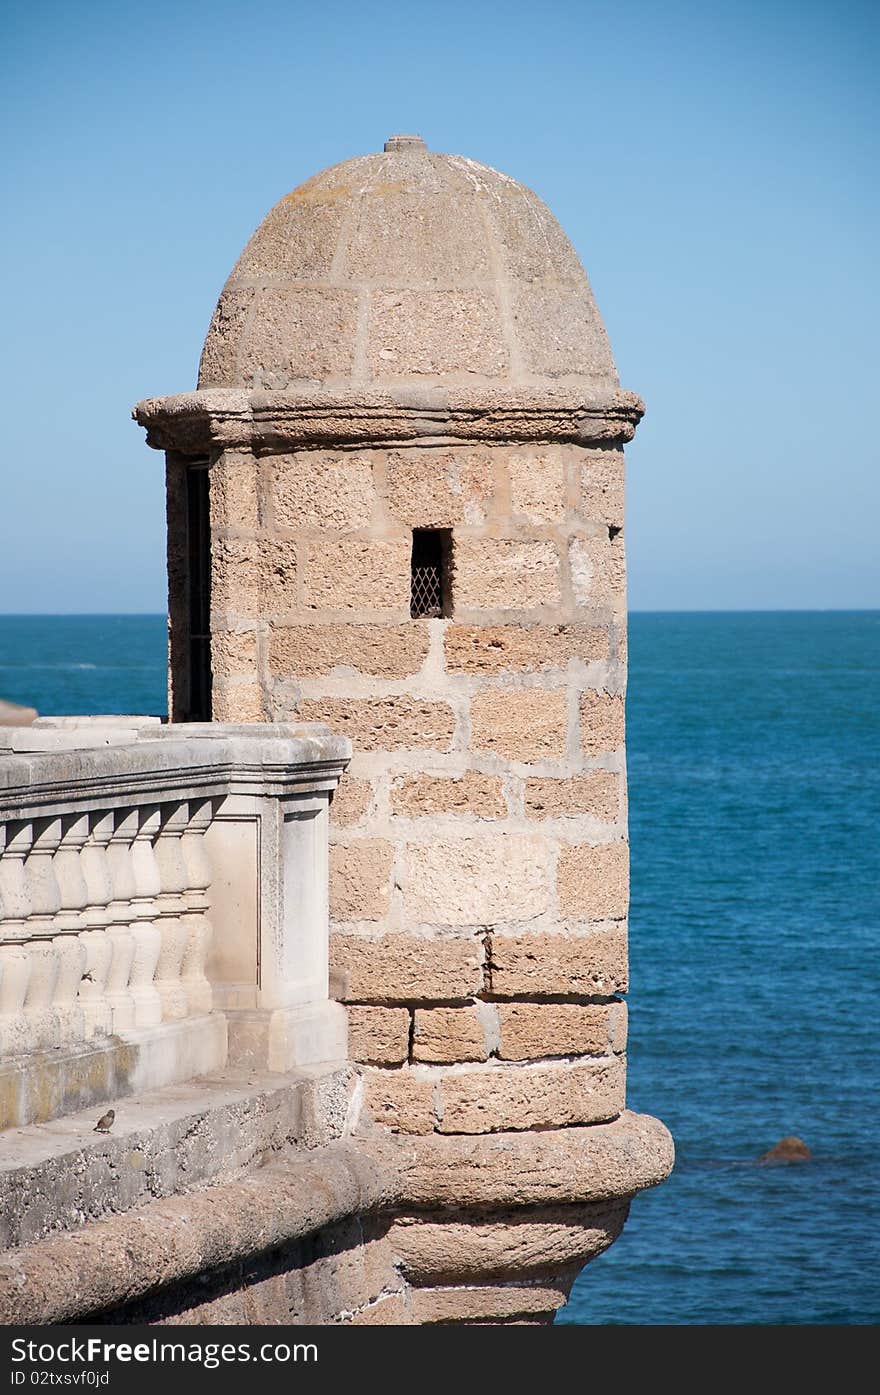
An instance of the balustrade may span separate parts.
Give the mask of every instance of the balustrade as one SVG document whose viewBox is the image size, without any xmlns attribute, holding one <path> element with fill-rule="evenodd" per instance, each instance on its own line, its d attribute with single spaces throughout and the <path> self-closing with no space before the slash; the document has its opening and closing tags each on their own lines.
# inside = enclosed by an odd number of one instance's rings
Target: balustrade
<svg viewBox="0 0 880 1395">
<path fill-rule="evenodd" d="M 142 1069 L 131 1071 L 131 1051 L 94 1075 L 105 1098 L 139 1083 L 162 1083 L 225 1064 L 228 1041 L 244 1042 L 240 1055 L 256 1065 L 253 1042 L 262 1043 L 263 1063 L 278 1069 L 296 1036 L 294 1008 L 326 999 L 326 981 L 315 983 L 314 965 L 326 962 L 326 806 L 348 756 L 348 743 L 317 730 L 296 733 L 292 728 L 161 727 L 147 719 L 48 719 L 29 728 L 0 729 L 0 1070 L 23 1072 L 48 1058 L 61 1061 L 123 1045 L 140 1050 Z M 211 834 L 217 820 L 222 819 L 221 856 L 235 864 L 239 886 L 250 878 L 255 892 L 240 902 L 256 909 L 242 920 L 233 907 L 212 901 Z M 223 992 L 219 1009 L 209 973 L 214 920 L 232 945 L 213 954 L 214 965 L 238 963 L 240 942 L 253 946 L 244 958 L 256 966 L 251 985 Z M 287 817 L 316 824 L 318 843 L 299 846 L 279 835 Z M 233 999 L 247 1008 L 232 1038 L 225 1030 Z M 336 1017 L 325 1050 L 339 1055 Z M 305 865 L 323 885 L 310 889 L 303 880 Z M 13 1121 L 0 1107 L 0 1128 Z M 252 830 L 262 820 L 264 835 L 255 839 Z M 48 1090 L 63 1101 L 65 1087 Z M 327 1003 L 328 1023 L 337 1005 Z M 295 931 L 297 944 L 283 943 Z"/>
</svg>

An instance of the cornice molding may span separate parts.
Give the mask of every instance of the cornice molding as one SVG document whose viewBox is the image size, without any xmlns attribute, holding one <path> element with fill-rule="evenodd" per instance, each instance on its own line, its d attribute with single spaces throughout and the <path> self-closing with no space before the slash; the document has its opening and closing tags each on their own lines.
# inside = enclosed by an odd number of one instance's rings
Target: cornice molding
<svg viewBox="0 0 880 1395">
<path fill-rule="evenodd" d="M 358 393 L 317 388 L 302 392 L 211 389 L 141 401 L 133 408 L 132 417 L 146 429 L 148 444 L 157 449 L 192 454 L 239 448 L 265 453 L 287 449 L 366 447 L 468 443 L 511 444 L 530 442 L 604 444 L 630 441 L 645 409 L 638 395 L 621 389 L 597 390 L 593 396 L 580 389 L 543 390 L 534 388 L 503 390 L 433 387 L 415 391 Z"/>
</svg>

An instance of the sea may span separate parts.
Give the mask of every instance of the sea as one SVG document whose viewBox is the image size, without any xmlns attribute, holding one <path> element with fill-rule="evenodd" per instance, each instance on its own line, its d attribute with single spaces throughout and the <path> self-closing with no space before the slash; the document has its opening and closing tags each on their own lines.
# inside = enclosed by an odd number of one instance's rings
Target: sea
<svg viewBox="0 0 880 1395">
<path fill-rule="evenodd" d="M 632 875 L 629 1105 L 662 1118 L 676 1138 L 677 1166 L 665 1185 L 636 1197 L 623 1236 L 579 1276 L 559 1324 L 869 1324 L 880 1318 L 880 1121 L 878 1067 L 880 896 L 880 612 L 638 613 L 631 615 L 628 748 Z M 165 616 L 0 616 L 0 697 L 35 706 L 43 713 L 165 713 Z M 812 1149 L 811 1162 L 763 1167 L 757 1159 L 780 1138 L 794 1133 Z"/>
</svg>

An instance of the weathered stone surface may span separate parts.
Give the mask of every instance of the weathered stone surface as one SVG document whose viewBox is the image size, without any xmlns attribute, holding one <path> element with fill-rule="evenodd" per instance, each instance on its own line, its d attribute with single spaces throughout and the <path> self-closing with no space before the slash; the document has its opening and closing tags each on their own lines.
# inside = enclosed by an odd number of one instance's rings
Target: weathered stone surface
<svg viewBox="0 0 880 1395">
<path fill-rule="evenodd" d="M 236 388 L 203 393 L 187 392 L 138 402 L 132 415 L 149 433 L 149 443 L 157 448 L 192 453 L 212 450 L 218 442 L 235 449 L 290 451 L 320 447 L 336 450 L 343 444 L 360 449 L 368 439 L 371 448 L 397 448 L 402 441 L 419 445 L 452 444 L 480 449 L 490 445 L 508 448 L 512 437 L 538 444 L 622 444 L 632 439 L 645 408 L 638 395 L 617 387 L 591 387 L 586 395 L 571 384 L 560 386 L 539 383 L 507 385 L 502 394 L 485 381 L 447 382 L 441 385 L 414 379 L 409 383 L 296 383 L 267 400 Z"/>
<path fill-rule="evenodd" d="M 410 1302 L 412 1321 L 417 1324 L 456 1323 L 471 1320 L 501 1320 L 521 1316 L 552 1313 L 566 1301 L 570 1285 L 570 1281 L 557 1287 L 547 1285 L 471 1286 L 436 1288 L 417 1288 L 412 1291 Z"/>
<path fill-rule="evenodd" d="M 245 681 L 226 683 L 217 680 L 212 686 L 212 719 L 216 722 L 245 723 L 262 722 L 266 720 L 265 704 L 262 690 L 259 684 Z"/>
<path fill-rule="evenodd" d="M 211 666 L 214 679 L 247 676 L 252 678 L 258 671 L 257 646 L 257 631 L 220 631 L 215 629 L 211 637 Z"/>
<path fill-rule="evenodd" d="M 475 771 L 466 771 L 463 776 L 450 778 L 428 775 L 400 777 L 393 782 L 391 793 L 391 808 L 396 815 L 414 818 L 443 814 L 459 814 L 494 819 L 505 817 L 507 811 L 501 777 L 484 775 Z"/>
<path fill-rule="evenodd" d="M 329 529 L 352 530 L 367 526 L 371 521 L 375 500 L 371 461 L 365 454 L 349 452 L 309 452 L 271 457 L 271 489 L 275 525 L 291 529 Z"/>
<path fill-rule="evenodd" d="M 579 624 L 546 626 L 540 625 L 492 625 L 480 626 L 451 624 L 446 630 L 444 637 L 446 667 L 449 672 L 493 675 L 508 672 L 535 672 L 566 668 L 571 660 L 590 662 L 608 658 L 608 639 L 604 629 Z"/>
<path fill-rule="evenodd" d="M 536 819 L 591 816 L 606 822 L 615 822 L 620 812 L 621 778 L 616 771 L 597 770 L 565 779 L 541 778 L 528 779 L 525 784 L 524 801 L 526 813 Z"/>
<path fill-rule="evenodd" d="M 348 1008 L 349 1052 L 352 1060 L 372 1065 L 400 1065 L 408 1058 L 410 1024 L 410 1013 L 406 1008 L 354 1005 Z"/>
<path fill-rule="evenodd" d="M 326 286 L 320 288 L 275 286 L 258 292 L 256 311 L 242 345 L 236 371 L 245 386 L 275 390 L 299 381 L 348 376 L 352 371 L 358 299 L 349 289 Z"/>
<path fill-rule="evenodd" d="M 576 1125 L 608 1120 L 617 1116 L 625 1105 L 625 1065 L 621 1057 L 601 1057 L 595 1059 L 535 1066 L 497 1065 L 466 1073 L 443 1075 L 438 1086 L 438 1130 L 444 1133 L 479 1133 Z"/>
<path fill-rule="evenodd" d="M 5 1130 L 0 1172 L 0 1251 L 29 1245 L 68 1231 L 80 1231 L 86 1214 L 91 1222 L 133 1209 L 139 1211 L 152 1200 L 186 1191 L 189 1187 L 220 1184 L 288 1148 L 305 1150 L 331 1142 L 342 1134 L 357 1076 L 351 1065 L 283 1078 L 261 1075 L 252 1082 L 213 1071 L 196 1081 L 117 1099 L 114 1129 L 108 1134 L 94 1133 L 95 1120 L 103 1111 L 94 1104 L 64 1114 L 63 1119 Z"/>
<path fill-rule="evenodd" d="M 368 359 L 372 375 L 377 379 L 395 379 L 420 375 L 444 376 L 469 372 L 496 378 L 507 371 L 508 355 L 499 308 L 494 298 L 476 291 L 431 290 L 374 292 L 368 347 Z"/>
<path fill-rule="evenodd" d="M 349 277 L 391 287 L 488 279 L 492 272 L 478 201 L 437 188 L 402 191 L 399 181 L 384 180 L 372 188 L 362 202 L 359 217 L 345 252 L 345 271 Z"/>
<path fill-rule="evenodd" d="M 608 341 L 589 288 L 585 287 L 577 293 L 568 288 L 551 287 L 539 283 L 534 286 L 518 288 L 514 296 L 514 310 L 521 353 L 526 371 L 550 378 L 579 374 L 600 381 L 605 378 L 610 352 Z"/>
<path fill-rule="evenodd" d="M 354 1325 L 410 1325 L 412 1320 L 406 1307 L 404 1295 L 395 1292 L 379 1298 L 354 1314 L 349 1318 L 343 1318 L 342 1321 Z"/>
<path fill-rule="evenodd" d="M 260 542 L 262 565 L 260 608 L 262 613 L 285 613 L 297 605 L 297 548 L 291 539 L 265 539 Z"/>
<path fill-rule="evenodd" d="M 497 1006 L 500 1042 L 498 1056 L 505 1060 L 528 1060 L 556 1056 L 603 1055 L 614 1048 L 613 1043 L 619 1039 L 615 1031 L 617 1020 L 614 1015 L 623 1004 L 546 1004 L 530 1003 L 501 1003 Z"/>
<path fill-rule="evenodd" d="M 580 395 L 615 389 L 617 381 L 609 346 L 588 284 L 573 248 L 550 212 L 531 191 L 484 165 L 415 147 L 359 158 L 319 174 L 275 205 L 251 239 L 229 281 L 206 342 L 199 383 L 278 388 L 285 382 L 354 380 L 353 300 L 369 289 L 364 315 L 368 370 L 376 380 L 416 384 L 428 377 L 461 377 L 506 386 L 523 370 L 534 383 L 575 382 Z M 271 276 L 272 288 L 261 291 L 255 315 L 251 314 L 254 287 Z"/>
<path fill-rule="evenodd" d="M 606 996 L 627 990 L 627 944 L 625 930 L 615 929 L 582 936 L 540 935 L 492 935 L 490 952 L 492 993 L 498 997 L 548 996 L 579 997 L 595 995 Z"/>
<path fill-rule="evenodd" d="M 569 561 L 574 599 L 577 606 L 588 608 L 600 606 L 609 606 L 618 611 L 625 612 L 626 596 L 625 550 L 622 533 L 611 539 L 606 534 L 597 536 L 574 537 L 569 544 Z"/>
<path fill-rule="evenodd" d="M 550 541 L 529 542 L 485 537 L 475 538 L 463 537 L 454 540 L 454 590 L 456 606 L 461 609 L 482 610 L 523 610 L 560 603 L 559 560 L 556 544 Z"/>
<path fill-rule="evenodd" d="M 512 835 L 500 839 L 490 836 L 470 838 L 435 838 L 430 841 L 407 845 L 404 893 L 406 913 L 411 923 L 436 923 L 450 925 L 473 925 L 526 920 L 542 914 L 548 908 L 550 870 L 549 847 L 544 839 Z"/>
<path fill-rule="evenodd" d="M 252 287 L 224 290 L 215 309 L 201 356 L 198 382 L 200 388 L 224 385 L 238 380 L 238 353 L 253 303 L 255 292 Z"/>
<path fill-rule="evenodd" d="M 369 809 L 372 798 L 372 787 L 368 781 L 356 779 L 346 772 L 332 797 L 330 807 L 330 823 L 338 826 L 346 827 L 358 824 L 364 817 Z"/>
<path fill-rule="evenodd" d="M 624 1002 L 617 1002 L 612 1005 L 609 1023 L 609 1045 L 614 1053 L 622 1053 L 626 1051 L 628 1034 L 628 1005 Z"/>
<path fill-rule="evenodd" d="M 568 723 L 568 699 L 566 689 L 527 689 L 523 690 L 489 689 L 475 695 L 471 704 L 472 743 L 474 750 L 493 753 L 508 760 L 524 763 L 563 758 L 566 752 Z"/>
<path fill-rule="evenodd" d="M 514 454 L 508 462 L 512 513 L 535 523 L 555 523 L 562 520 L 566 510 L 565 478 L 564 459 L 559 451 L 534 451 L 524 454 Z"/>
<path fill-rule="evenodd" d="M 303 196 L 307 185 L 283 197 L 272 209 L 244 249 L 233 271 L 231 279 L 258 279 L 268 276 L 295 279 L 319 279 L 330 272 L 343 216 L 343 204 L 328 192 L 324 197 L 307 197 L 308 216 L 302 216 Z"/>
<path fill-rule="evenodd" d="M 331 964 L 343 977 L 342 994 L 347 1002 L 393 1003 L 469 1001 L 482 986 L 483 946 L 477 937 L 433 939 L 394 933 L 372 939 L 354 935 L 332 934 L 330 944 Z"/>
<path fill-rule="evenodd" d="M 405 1276 L 419 1282 L 499 1275 L 541 1275 L 558 1268 L 578 1267 L 609 1247 L 621 1230 L 630 1206 L 627 1200 L 555 1207 L 535 1207 L 493 1212 L 488 1219 L 454 1220 L 447 1216 L 403 1216 L 394 1221 L 388 1238 Z"/>
<path fill-rule="evenodd" d="M 340 668 L 353 669 L 360 673 L 385 677 L 401 677 L 415 674 L 421 667 L 428 652 L 428 635 L 426 630 L 412 625 L 372 625 L 352 624 L 302 625 L 273 629 L 270 638 L 269 655 L 270 669 L 274 674 L 302 677 L 329 674 Z"/>
<path fill-rule="evenodd" d="M 393 849 L 391 844 L 382 840 L 366 839 L 351 843 L 331 845 L 329 851 L 330 916 L 335 920 L 361 920 L 374 921 L 382 919 L 388 910 Z"/>
<path fill-rule="evenodd" d="M 565 919 L 586 920 L 625 917 L 628 911 L 629 891 L 629 851 L 626 842 L 616 842 L 608 845 L 592 846 L 587 844 L 563 846 L 560 851 L 557 876 L 560 911 Z"/>
<path fill-rule="evenodd" d="M 486 519 L 495 488 L 494 468 L 491 453 L 460 449 L 438 449 L 425 448 L 389 455 L 386 466 L 386 497 L 388 509 L 395 518 L 413 527 L 449 527 L 461 523 L 482 524 Z"/>
<path fill-rule="evenodd" d="M 262 611 L 262 580 L 263 574 L 261 544 L 257 539 L 216 537 L 212 540 L 211 557 L 211 601 L 213 614 L 230 614 L 259 619 Z"/>
<path fill-rule="evenodd" d="M 625 737 L 625 709 L 623 696 L 588 690 L 580 695 L 580 724 L 582 748 L 586 755 L 595 756 L 612 752 L 623 745 Z"/>
<path fill-rule="evenodd" d="M 599 522 L 607 526 L 622 529 L 624 521 L 624 453 L 618 449 L 579 451 L 580 513 L 591 522 Z"/>
<path fill-rule="evenodd" d="M 341 1142 L 319 1150 L 303 1149 L 298 1155 L 259 1167 L 251 1175 L 235 1176 L 217 1186 L 155 1200 L 127 1214 L 104 1219 L 4 1254 L 0 1270 L 0 1322 L 40 1325 L 58 1323 L 114 1308 L 163 1287 L 216 1272 L 224 1263 L 238 1263 L 313 1232 L 368 1205 L 388 1204 L 395 1191 L 394 1163 L 377 1140 L 369 1147 Z"/>
<path fill-rule="evenodd" d="M 249 452 L 225 451 L 211 468 L 209 490 L 211 526 L 214 531 L 222 531 L 229 528 L 236 530 L 257 530 L 260 524 L 258 465 L 256 458 Z"/>
<path fill-rule="evenodd" d="M 437 1063 L 484 1061 L 488 1058 L 490 1050 L 487 1014 L 495 1011 L 482 1004 L 455 1008 L 417 1009 L 414 1015 L 413 1046 L 413 1060 L 418 1062 Z"/>
<path fill-rule="evenodd" d="M 364 1107 L 376 1122 L 403 1134 L 425 1134 L 433 1131 L 435 1123 L 433 1100 L 434 1087 L 432 1082 L 418 1077 L 405 1067 L 392 1070 L 366 1069 Z"/>
<path fill-rule="evenodd" d="M 404 1151 L 407 1161 L 401 1183 L 401 1201 L 417 1207 L 524 1206 L 595 1202 L 623 1199 L 666 1179 L 673 1165 L 674 1151 L 671 1136 L 659 1120 L 627 1111 L 614 1121 L 581 1127 L 478 1135 L 433 1135 L 409 1140 Z"/>
<path fill-rule="evenodd" d="M 410 567 L 411 545 L 409 540 L 384 540 L 356 538 L 344 538 L 304 545 L 305 569 L 304 602 L 311 609 L 344 610 L 397 610 L 408 615 L 410 596 Z"/>
<path fill-rule="evenodd" d="M 415 749 L 446 751 L 450 748 L 455 728 L 455 716 L 447 704 L 400 696 L 383 699 L 352 699 L 326 698 L 302 700 L 298 706 L 298 717 L 305 722 L 321 721 L 327 723 L 333 731 L 349 736 L 357 748 L 361 751 Z"/>
</svg>

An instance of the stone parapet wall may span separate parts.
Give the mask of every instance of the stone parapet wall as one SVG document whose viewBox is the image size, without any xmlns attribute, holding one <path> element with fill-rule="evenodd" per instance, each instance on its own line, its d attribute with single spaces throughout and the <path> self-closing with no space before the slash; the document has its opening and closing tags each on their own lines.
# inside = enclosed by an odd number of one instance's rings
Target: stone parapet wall
<svg viewBox="0 0 880 1395">
<path fill-rule="evenodd" d="M 172 1081 L 183 1081 L 232 1063 L 276 1070 L 346 1056 L 344 1011 L 328 999 L 327 868 L 328 803 L 348 758 L 349 744 L 318 727 L 162 726 L 156 718 L 41 718 L 31 725 L 0 729 L 0 1129 L 57 1118 L 90 1103 L 106 1103 Z"/>
</svg>

